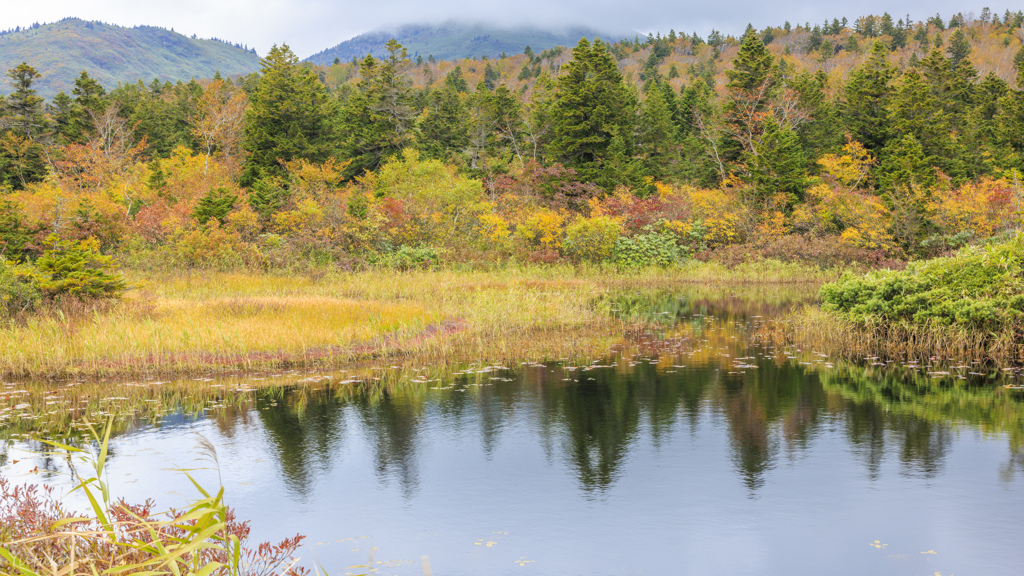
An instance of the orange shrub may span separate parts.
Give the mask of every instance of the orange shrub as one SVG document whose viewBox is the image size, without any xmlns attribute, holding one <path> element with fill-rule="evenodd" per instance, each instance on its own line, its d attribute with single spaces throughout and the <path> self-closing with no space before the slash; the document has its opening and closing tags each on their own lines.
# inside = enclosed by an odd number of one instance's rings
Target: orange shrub
<svg viewBox="0 0 1024 576">
<path fill-rule="evenodd" d="M 1015 191 L 1010 183 L 1003 179 L 986 179 L 976 183 L 967 183 L 956 189 L 950 188 L 936 190 L 927 205 L 932 221 L 943 235 L 953 235 L 966 231 L 973 231 L 977 237 L 988 237 L 1018 222 L 1018 216 L 1015 212 Z"/>
</svg>

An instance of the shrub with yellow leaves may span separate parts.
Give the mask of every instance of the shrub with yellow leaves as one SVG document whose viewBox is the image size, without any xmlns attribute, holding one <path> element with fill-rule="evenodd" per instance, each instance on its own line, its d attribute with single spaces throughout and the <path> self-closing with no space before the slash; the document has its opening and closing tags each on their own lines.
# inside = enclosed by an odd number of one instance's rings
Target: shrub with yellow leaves
<svg viewBox="0 0 1024 576">
<path fill-rule="evenodd" d="M 562 226 L 565 221 L 565 216 L 558 212 L 545 208 L 540 208 L 528 214 L 525 218 L 516 228 L 515 236 L 526 249 L 560 250 L 562 244 L 563 236 Z"/>
<path fill-rule="evenodd" d="M 617 241 L 621 234 L 621 224 L 619 220 L 608 216 L 599 216 L 592 218 L 580 218 L 566 227 L 564 247 L 566 254 L 575 261 L 605 262 L 613 258 Z"/>
</svg>

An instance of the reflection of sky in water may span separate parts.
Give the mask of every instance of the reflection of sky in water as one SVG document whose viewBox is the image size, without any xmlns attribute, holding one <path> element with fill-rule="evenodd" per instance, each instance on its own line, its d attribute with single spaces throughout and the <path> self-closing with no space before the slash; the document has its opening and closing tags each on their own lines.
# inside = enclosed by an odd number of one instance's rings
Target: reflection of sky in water
<svg viewBox="0 0 1024 576">
<path fill-rule="evenodd" d="M 301 553 L 308 566 L 315 558 L 335 576 L 371 558 L 379 573 L 422 574 L 419 558 L 428 555 L 435 574 L 988 574 L 1016 574 L 1024 560 L 1018 537 L 1024 525 L 1024 462 L 1007 449 L 1011 433 L 981 433 L 977 424 L 948 424 L 860 398 L 858 385 L 825 385 L 796 362 L 778 364 L 760 357 L 744 360 L 759 368 L 738 370 L 736 357 L 749 357 L 725 323 L 699 321 L 685 311 L 707 337 L 702 352 L 655 364 L 637 360 L 634 366 L 569 370 L 529 367 L 483 375 L 480 388 L 458 379 L 455 388 L 402 393 L 376 400 L 360 396 L 311 398 L 300 417 L 287 400 L 264 398 L 249 412 L 229 411 L 214 421 L 171 417 L 160 429 L 142 429 L 116 439 L 109 470 L 114 493 L 135 502 L 154 496 L 162 506 L 179 505 L 193 493 L 183 477 L 170 469 L 200 467 L 193 432 L 200 432 L 217 446 L 228 501 L 242 519 L 251 519 L 257 539 L 279 539 L 299 532 L 309 536 Z M 41 478 L 29 470 L 42 462 L 18 445 L 7 454 L 20 462 L 3 470 L 17 481 Z M 205 469 L 194 473 L 205 486 L 216 485 L 217 473 Z"/>
</svg>

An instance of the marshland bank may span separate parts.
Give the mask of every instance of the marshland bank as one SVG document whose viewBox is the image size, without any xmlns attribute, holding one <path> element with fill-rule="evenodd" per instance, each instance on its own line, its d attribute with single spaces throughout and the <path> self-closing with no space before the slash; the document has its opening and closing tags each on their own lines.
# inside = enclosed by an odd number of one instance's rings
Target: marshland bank
<svg viewBox="0 0 1024 576">
<path fill-rule="evenodd" d="M 820 306 L 807 306 L 765 328 L 760 337 L 777 344 L 786 343 L 810 347 L 830 355 L 855 359 L 869 357 L 886 360 L 931 360 L 947 364 L 994 364 L 1008 367 L 1024 365 L 1024 233 L 1017 232 L 999 241 L 991 241 L 964 248 L 950 256 L 911 262 L 905 270 L 876 270 L 863 274 L 845 274 L 839 281 L 823 285 Z"/>
<path fill-rule="evenodd" d="M 114 375 L 195 373 L 218 369 L 265 369 L 283 366 L 341 366 L 365 357 L 413 356 L 424 362 L 561 358 L 573 355 L 593 357 L 622 335 L 623 319 L 614 315 L 608 295 L 629 290 L 669 290 L 681 286 L 697 287 L 709 294 L 752 294 L 796 287 L 810 299 L 823 282 L 837 279 L 841 271 L 765 260 L 731 267 L 693 261 L 669 268 L 622 270 L 614 267 L 512 266 L 483 271 L 431 270 L 410 271 L 372 270 L 359 272 L 325 271 L 301 274 L 191 272 L 174 274 L 125 270 L 124 277 L 132 288 L 119 300 L 90 306 L 50 307 L 6 321 L 0 328 L 0 372 L 5 378 L 50 379 L 91 378 Z"/>
</svg>

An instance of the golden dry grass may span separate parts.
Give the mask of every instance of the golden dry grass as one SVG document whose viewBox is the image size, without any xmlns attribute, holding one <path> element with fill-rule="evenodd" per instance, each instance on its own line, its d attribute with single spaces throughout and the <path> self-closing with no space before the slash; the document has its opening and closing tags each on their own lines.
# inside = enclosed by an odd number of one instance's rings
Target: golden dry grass
<svg viewBox="0 0 1024 576">
<path fill-rule="evenodd" d="M 138 287 L 121 302 L 104 309 L 69 312 L 54 310 L 0 326 L 0 374 L 10 378 L 75 378 L 122 374 L 197 372 L 210 369 L 264 369 L 285 364 L 339 366 L 367 356 L 414 354 L 423 362 L 536 360 L 572 356 L 589 356 L 606 349 L 620 333 L 621 321 L 612 318 L 602 298 L 615 290 L 676 289 L 683 285 L 702 286 L 711 293 L 723 293 L 723 287 L 760 286 L 776 283 L 803 282 L 815 285 L 837 274 L 775 263 L 731 270 L 701 263 L 674 269 L 624 272 L 606 269 L 556 267 L 510 268 L 494 271 L 370 271 L 354 273 L 333 272 L 315 276 L 227 273 L 161 275 L 130 273 L 128 278 Z"/>
</svg>

